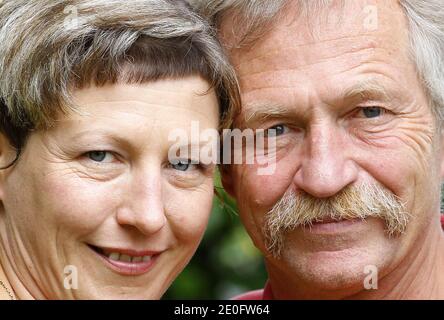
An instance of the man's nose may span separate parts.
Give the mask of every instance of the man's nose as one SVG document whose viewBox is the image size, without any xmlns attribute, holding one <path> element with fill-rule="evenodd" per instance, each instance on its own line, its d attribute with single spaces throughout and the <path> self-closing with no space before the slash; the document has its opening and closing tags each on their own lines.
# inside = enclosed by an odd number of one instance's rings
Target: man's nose
<svg viewBox="0 0 444 320">
<path fill-rule="evenodd" d="M 160 173 L 144 176 L 140 175 L 134 178 L 128 191 L 125 203 L 117 214 L 117 220 L 120 225 L 125 226 L 131 226 L 135 228 L 145 235 L 151 235 L 160 231 L 165 225 L 167 221 L 164 209 L 164 204 L 162 198 L 162 190 Z"/>
<path fill-rule="evenodd" d="M 301 164 L 296 173 L 294 179 L 294 183 L 297 189 L 302 190 L 315 197 L 320 198 L 327 198 L 335 195 L 347 186 L 355 182 L 358 176 L 358 168 L 351 158 L 351 152 L 348 145 L 349 141 L 342 128 L 338 128 L 333 124 L 324 123 L 311 127 L 303 143 Z"/>
</svg>

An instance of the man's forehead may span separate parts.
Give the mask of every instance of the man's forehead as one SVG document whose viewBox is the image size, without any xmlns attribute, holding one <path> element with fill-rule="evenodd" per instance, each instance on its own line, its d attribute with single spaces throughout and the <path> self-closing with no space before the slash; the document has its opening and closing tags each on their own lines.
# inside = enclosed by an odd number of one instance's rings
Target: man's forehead
<svg viewBox="0 0 444 320">
<path fill-rule="evenodd" d="M 261 55 L 268 54 L 277 48 L 304 46 L 312 45 L 313 47 L 337 40 L 353 43 L 355 37 L 368 36 L 368 41 L 372 39 L 381 41 L 390 39 L 389 43 L 395 46 L 405 45 L 408 39 L 407 20 L 397 0 L 365 0 L 345 1 L 333 1 L 327 6 L 315 6 L 304 14 L 299 13 L 298 1 L 290 2 L 285 9 L 267 28 L 267 32 L 250 44 L 243 46 L 238 46 L 239 36 L 243 34 L 243 26 L 239 24 L 240 19 L 232 20 L 229 14 L 225 15 L 221 25 L 221 37 L 230 52 L 232 62 L 236 65 L 242 61 L 254 59 Z"/>
</svg>

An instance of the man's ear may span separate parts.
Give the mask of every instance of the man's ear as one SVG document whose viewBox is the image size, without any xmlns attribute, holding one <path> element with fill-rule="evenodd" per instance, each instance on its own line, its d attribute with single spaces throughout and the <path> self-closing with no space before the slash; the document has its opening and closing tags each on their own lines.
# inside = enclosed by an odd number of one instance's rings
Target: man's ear
<svg viewBox="0 0 444 320">
<path fill-rule="evenodd" d="M 222 165 L 220 169 L 221 179 L 221 181 L 225 191 L 232 197 L 235 198 L 234 186 L 233 183 L 232 174 L 232 170 L 231 166 L 227 165 Z"/>
<path fill-rule="evenodd" d="M 440 153 L 439 152 L 440 159 L 439 157 L 440 165 L 440 173 L 441 181 L 444 182 L 444 121 L 440 121 L 439 126 L 440 126 L 439 131 L 439 147 Z"/>
</svg>

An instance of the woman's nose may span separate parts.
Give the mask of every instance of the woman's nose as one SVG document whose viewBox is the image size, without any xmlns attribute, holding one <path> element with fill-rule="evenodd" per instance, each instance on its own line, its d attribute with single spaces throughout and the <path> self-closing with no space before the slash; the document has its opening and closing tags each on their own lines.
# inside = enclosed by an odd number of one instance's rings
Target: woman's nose
<svg viewBox="0 0 444 320">
<path fill-rule="evenodd" d="M 126 196 L 126 201 L 117 213 L 117 220 L 120 225 L 125 226 L 130 226 L 134 227 L 142 233 L 146 235 L 151 235 L 160 231 L 165 225 L 167 221 L 164 209 L 164 204 L 162 200 L 162 194 L 161 179 L 160 175 L 139 176 L 133 180 Z"/>
<path fill-rule="evenodd" d="M 304 141 L 301 163 L 301 165 L 294 177 L 294 183 L 297 189 L 302 190 L 317 198 L 327 198 L 335 195 L 349 185 L 356 181 L 358 177 L 358 168 L 349 153 L 349 146 L 345 146 L 348 140 L 340 128 L 335 128 L 333 124 L 324 124 L 312 128 Z"/>
</svg>

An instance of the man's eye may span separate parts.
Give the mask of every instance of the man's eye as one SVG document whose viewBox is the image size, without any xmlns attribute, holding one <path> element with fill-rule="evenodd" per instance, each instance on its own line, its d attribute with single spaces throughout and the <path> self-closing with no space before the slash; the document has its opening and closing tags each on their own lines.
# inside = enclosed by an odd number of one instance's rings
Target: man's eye
<svg viewBox="0 0 444 320">
<path fill-rule="evenodd" d="M 282 135 L 288 132 L 289 128 L 286 126 L 282 124 L 280 124 L 269 128 L 270 129 L 265 130 L 265 133 L 267 137 L 274 137 Z"/>
<path fill-rule="evenodd" d="M 174 162 L 176 163 L 171 163 L 171 168 L 172 168 L 179 171 L 187 171 L 194 165 L 190 163 L 190 161 L 185 160 L 182 160 L 178 161 Z"/>
<path fill-rule="evenodd" d="M 364 107 L 363 109 L 362 107 L 362 112 L 366 118 L 376 118 L 384 114 L 384 109 L 380 107 Z"/>
<path fill-rule="evenodd" d="M 104 151 L 92 151 L 85 154 L 89 157 L 88 158 L 95 162 L 108 162 L 112 161 L 112 155 L 110 152 Z M 106 160 L 108 161 L 105 161 Z"/>
</svg>

